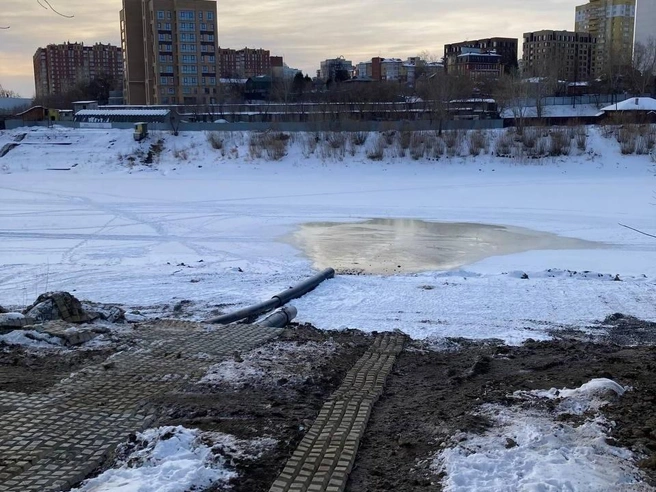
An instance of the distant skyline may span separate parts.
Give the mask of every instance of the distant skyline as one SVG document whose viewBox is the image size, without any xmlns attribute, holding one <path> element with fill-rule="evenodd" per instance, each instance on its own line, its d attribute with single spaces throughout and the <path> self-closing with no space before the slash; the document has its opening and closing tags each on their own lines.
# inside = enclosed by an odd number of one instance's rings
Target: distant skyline
<svg viewBox="0 0 656 492">
<path fill-rule="evenodd" d="M 357 2 L 342 0 L 219 0 L 219 43 L 221 47 L 236 48 L 250 47 L 269 49 L 273 55 L 282 55 L 289 66 L 314 76 L 321 60 L 342 56 L 356 63 L 380 56 L 405 58 L 426 51 L 437 57 L 443 56 L 443 44 L 484 37 L 499 36 L 520 38 L 520 58 L 522 32 L 545 29 L 574 30 L 575 5 L 584 4 L 587 0 L 469 0 L 466 4 L 447 0 L 361 0 Z M 36 0 L 2 0 L 3 8 L 0 14 L 0 26 L 12 26 L 7 30 L 0 30 L 0 85 L 25 97 L 33 97 L 34 85 L 32 57 L 37 48 L 53 43 L 72 42 L 120 44 L 119 17 L 122 0 L 50 0 L 51 4 L 64 14 L 75 15 L 70 20 L 40 7 Z"/>
</svg>

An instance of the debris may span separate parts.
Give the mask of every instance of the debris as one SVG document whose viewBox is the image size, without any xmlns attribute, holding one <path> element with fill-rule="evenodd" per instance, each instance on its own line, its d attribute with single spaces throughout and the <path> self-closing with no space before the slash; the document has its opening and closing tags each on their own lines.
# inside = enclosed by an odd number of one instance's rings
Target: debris
<svg viewBox="0 0 656 492">
<path fill-rule="evenodd" d="M 91 321 L 96 318 L 84 311 L 79 300 L 67 292 L 48 292 L 50 293 L 41 294 L 34 303 L 23 311 L 23 314 L 40 322 L 61 319 L 68 322 L 75 323 L 83 323 Z"/>
</svg>

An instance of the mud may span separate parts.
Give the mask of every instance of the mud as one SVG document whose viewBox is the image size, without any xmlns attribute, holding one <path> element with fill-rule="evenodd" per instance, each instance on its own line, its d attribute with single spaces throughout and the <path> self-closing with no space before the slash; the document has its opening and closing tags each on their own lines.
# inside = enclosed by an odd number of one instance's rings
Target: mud
<svg viewBox="0 0 656 492">
<path fill-rule="evenodd" d="M 520 348 L 492 344 L 477 344 L 454 341 L 450 351 L 434 352 L 417 343 L 401 355 L 383 396 L 374 411 L 346 490 L 352 492 L 394 491 L 399 492 L 440 491 L 439 478 L 429 469 L 431 460 L 450 436 L 458 432 L 481 433 L 490 425 L 485 419 L 472 416 L 472 411 L 484 403 L 512 404 L 508 396 L 518 390 L 577 387 L 593 378 L 605 377 L 635 388 L 616 402 L 604 408 L 604 415 L 617 423 L 612 436 L 617 444 L 635 451 L 645 458 L 641 465 L 649 484 L 656 485 L 656 349 L 652 346 L 625 346 L 607 343 L 594 343 L 573 339 L 542 342 L 530 341 Z M 656 325 L 632 319 L 628 323 L 619 322 L 614 331 L 615 339 L 634 340 L 656 332 Z M 636 329 L 642 334 L 636 338 Z"/>
<path fill-rule="evenodd" d="M 230 434 L 240 439 L 266 437 L 278 440 L 278 445 L 265 453 L 256 461 L 246 460 L 236 462 L 236 469 L 240 476 L 232 485 L 233 492 L 262 492 L 267 491 L 315 419 L 324 402 L 339 386 L 347 372 L 366 350 L 371 342 L 370 336 L 358 331 L 324 332 L 307 325 L 297 326 L 285 331 L 279 339 L 273 342 L 288 341 L 300 343 L 332 341 L 337 349 L 328 356 L 317 359 L 309 371 L 297 375 L 303 378 L 289 377 L 289 381 L 282 379 L 271 385 L 240 384 L 236 387 L 226 383 L 209 385 L 199 384 L 190 385 L 179 393 L 166 395 L 154 402 L 160 409 L 158 421 L 160 425 L 182 425 L 187 427 Z M 290 360 L 286 365 L 292 372 L 301 369 Z M 218 486 L 207 491 L 222 490 Z"/>
<path fill-rule="evenodd" d="M 439 343 L 412 342 L 399 357 L 380 400 L 374 409 L 347 488 L 349 492 L 395 491 L 399 492 L 440 491 L 439 478 L 429 468 L 432 457 L 459 431 L 479 433 L 489 428 L 489 421 L 471 414 L 482 403 L 512 404 L 509 394 L 519 390 L 577 387 L 593 378 L 605 377 L 634 388 L 602 411 L 617 424 L 610 439 L 616 444 L 633 450 L 645 459 L 640 463 L 649 483 L 656 484 L 656 325 L 618 314 L 584 330 L 571 330 L 560 338 L 544 342 L 529 341 L 520 347 L 508 347 L 497 341 L 477 342 L 460 339 L 443 340 Z M 254 461 L 246 459 L 234 462 L 240 477 L 230 485 L 235 492 L 266 492 L 316 417 L 322 405 L 341 383 L 345 375 L 371 343 L 372 337 L 359 331 L 324 332 L 307 325 L 293 325 L 278 339 L 257 350 L 270 357 L 267 349 L 282 342 L 292 342 L 302 346 L 330 346 L 325 354 L 302 360 L 294 355 L 269 362 L 263 381 L 232 383 L 189 384 L 180 391 L 162 396 L 152 402 L 157 412 L 157 425 L 177 425 L 231 434 L 239 439 L 272 438 L 279 443 Z M 58 381 L 87 365 L 99 363 L 119 348 L 34 354 L 15 347 L 0 346 L 0 391 L 45 392 Z M 249 362 L 247 354 L 235 354 L 236 363 Z M 132 335 L 122 337 L 121 343 L 130 343 Z M 284 377 L 278 376 L 280 367 L 289 373 Z"/>
<path fill-rule="evenodd" d="M 28 351 L 22 348 L 6 345 L 0 342 L 0 391 L 18 392 L 30 394 L 34 393 L 45 392 L 61 380 L 68 377 L 70 373 L 78 370 L 88 365 L 98 364 L 111 355 L 111 350 L 59 351 L 53 351 L 48 353 Z"/>
</svg>

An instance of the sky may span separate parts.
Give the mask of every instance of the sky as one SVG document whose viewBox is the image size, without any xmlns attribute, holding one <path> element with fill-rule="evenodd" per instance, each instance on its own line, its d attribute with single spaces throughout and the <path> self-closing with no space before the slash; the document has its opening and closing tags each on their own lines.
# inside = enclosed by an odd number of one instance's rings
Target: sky
<svg viewBox="0 0 656 492">
<path fill-rule="evenodd" d="M 470 0 L 463 2 L 447 0 L 219 0 L 219 45 L 229 48 L 266 48 L 276 55 L 282 55 L 289 66 L 314 76 L 321 60 L 342 56 L 356 63 L 378 56 L 404 58 L 428 52 L 438 59 L 442 56 L 444 43 L 496 36 L 521 37 L 523 32 L 545 29 L 573 29 L 575 6 L 586 2 L 581 0 Z M 119 16 L 122 0 L 48 0 L 59 11 L 74 18 L 64 18 L 40 6 L 37 0 L 1 0 L 0 27 L 9 25 L 11 29 L 0 29 L 0 83 L 4 88 L 18 92 L 23 97 L 33 97 L 34 86 L 32 57 L 37 48 L 53 43 L 72 42 L 120 44 Z"/>
</svg>

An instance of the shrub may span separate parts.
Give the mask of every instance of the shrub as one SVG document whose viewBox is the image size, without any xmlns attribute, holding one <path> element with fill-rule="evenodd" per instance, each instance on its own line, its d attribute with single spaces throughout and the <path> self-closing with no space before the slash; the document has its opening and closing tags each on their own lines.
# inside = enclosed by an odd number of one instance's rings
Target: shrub
<svg viewBox="0 0 656 492">
<path fill-rule="evenodd" d="M 420 132 L 414 132 L 411 137 L 409 147 L 409 151 L 410 155 L 413 160 L 417 160 L 421 159 L 425 156 L 426 152 L 426 141 L 427 139 L 426 135 Z"/>
<path fill-rule="evenodd" d="M 379 134 L 375 142 L 369 147 L 366 153 L 367 157 L 371 160 L 379 161 L 383 159 L 385 154 L 385 149 L 387 145 L 386 138 L 385 134 Z"/>
<path fill-rule="evenodd" d="M 521 136 L 521 141 L 525 149 L 534 149 L 537 143 L 540 133 L 539 129 L 534 127 L 530 127 L 524 129 Z"/>
<path fill-rule="evenodd" d="M 174 148 L 173 150 L 173 154 L 176 159 L 185 161 L 188 160 L 188 153 L 187 149 L 180 149 Z"/>
<path fill-rule="evenodd" d="M 587 148 L 587 130 L 584 125 L 580 125 L 575 128 L 575 136 L 577 147 L 580 151 L 584 152 Z"/>
<path fill-rule="evenodd" d="M 364 145 L 366 141 L 368 136 L 368 132 L 351 132 L 350 137 L 351 143 L 355 146 L 360 146 Z"/>
<path fill-rule="evenodd" d="M 386 145 L 386 147 L 392 146 L 394 144 L 395 136 L 396 132 L 393 130 L 387 130 L 389 131 L 385 131 L 381 134 L 384 136 L 384 141 Z"/>
<path fill-rule="evenodd" d="M 452 157 L 458 154 L 463 140 L 463 137 L 461 132 L 457 130 L 453 131 L 447 131 L 443 133 L 443 137 L 446 148 L 447 156 Z"/>
<path fill-rule="evenodd" d="M 487 152 L 489 144 L 487 135 L 483 132 L 479 130 L 480 131 L 475 131 L 469 132 L 468 137 L 468 146 L 470 155 L 474 156 L 478 156 L 483 151 Z"/>
<path fill-rule="evenodd" d="M 218 150 L 223 150 L 225 142 L 221 135 L 217 132 L 208 132 L 206 135 L 208 141 L 213 149 Z"/>
<path fill-rule="evenodd" d="M 512 154 L 513 140 L 512 134 L 507 130 L 497 138 L 495 152 L 497 156 L 509 156 Z"/>
<path fill-rule="evenodd" d="M 327 136 L 326 140 L 330 146 L 334 149 L 341 150 L 342 152 L 345 150 L 346 142 L 346 137 L 345 133 L 341 132 L 329 132 Z"/>
<path fill-rule="evenodd" d="M 301 142 L 302 148 L 302 152 L 304 157 L 308 158 L 315 153 L 318 144 L 319 138 L 314 134 L 304 134 Z"/>
<path fill-rule="evenodd" d="M 401 131 L 398 135 L 398 139 L 399 145 L 401 149 L 405 150 L 409 149 L 413 133 L 414 132 L 406 131 Z"/>
<path fill-rule="evenodd" d="M 280 160 L 286 155 L 288 142 L 290 138 L 290 135 L 280 132 L 265 132 L 263 133 L 252 133 L 249 143 L 249 147 L 250 153 L 253 158 L 261 158 L 265 152 L 268 160 Z"/>
<path fill-rule="evenodd" d="M 550 133 L 550 138 L 549 155 L 554 156 L 569 155 L 571 148 L 571 140 L 567 129 L 560 128 L 558 129 L 553 129 Z"/>
</svg>

